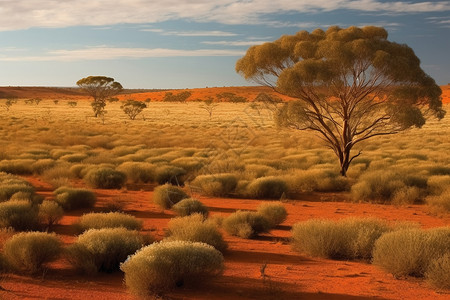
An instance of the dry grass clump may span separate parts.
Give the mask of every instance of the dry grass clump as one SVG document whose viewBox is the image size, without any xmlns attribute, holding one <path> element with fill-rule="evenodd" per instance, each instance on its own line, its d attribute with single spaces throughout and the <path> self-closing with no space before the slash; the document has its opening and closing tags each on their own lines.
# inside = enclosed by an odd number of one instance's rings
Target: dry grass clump
<svg viewBox="0 0 450 300">
<path fill-rule="evenodd" d="M 252 198 L 261 199 L 280 199 L 281 196 L 286 193 L 288 189 L 285 180 L 278 177 L 271 176 L 265 177 L 258 178 L 250 182 L 246 189 L 248 196 Z"/>
<path fill-rule="evenodd" d="M 26 200 L 12 200 L 0 203 L 0 228 L 6 228 L 10 227 L 17 231 L 21 231 L 34 230 L 38 227 L 38 210 L 30 201 Z"/>
<path fill-rule="evenodd" d="M 167 183 L 161 186 L 155 187 L 153 194 L 153 202 L 159 206 L 164 209 L 170 209 L 174 205 L 184 199 L 190 197 L 180 188 Z"/>
<path fill-rule="evenodd" d="M 130 292 L 134 295 L 141 297 L 147 297 L 150 295 L 160 296 L 164 293 L 178 287 L 195 283 L 203 282 L 209 280 L 222 273 L 224 260 L 222 254 L 212 246 L 203 243 L 182 241 L 165 242 L 155 243 L 139 250 L 125 262 L 121 264 L 121 269 L 125 274 L 125 283 Z"/>
<path fill-rule="evenodd" d="M 42 177 L 45 181 L 49 182 L 52 186 L 57 188 L 66 185 L 70 184 L 70 179 L 74 177 L 70 170 L 70 164 L 66 162 L 62 163 L 58 163 L 49 168 L 44 170 L 42 173 Z"/>
<path fill-rule="evenodd" d="M 24 232 L 16 234 L 5 242 L 3 249 L 3 254 L 8 264 L 14 271 L 35 274 L 39 272 L 42 272 L 46 264 L 58 258 L 62 250 L 62 243 L 56 235 L 43 232 Z"/>
<path fill-rule="evenodd" d="M 78 163 L 82 161 L 88 157 L 88 155 L 84 153 L 74 153 L 72 154 L 67 154 L 60 157 L 59 160 L 66 161 L 72 163 Z"/>
<path fill-rule="evenodd" d="M 238 181 L 237 176 L 233 174 L 225 173 L 224 174 L 202 175 L 196 177 L 191 183 L 192 186 L 200 188 L 205 195 L 214 196 L 227 196 L 231 194 L 235 191 Z"/>
<path fill-rule="evenodd" d="M 54 159 L 49 158 L 45 158 L 43 159 L 39 159 L 34 162 L 31 167 L 34 174 L 41 174 L 45 171 L 55 166 L 56 162 Z"/>
<path fill-rule="evenodd" d="M 430 196 L 431 195 L 439 195 L 443 193 L 446 190 L 450 188 L 450 175 L 435 175 L 437 176 L 432 176 L 428 178 L 427 184 Z"/>
<path fill-rule="evenodd" d="M 33 159 L 13 159 L 11 160 L 1 160 L 0 163 L 0 172 L 4 172 L 19 175 L 28 175 L 33 173 L 32 164 L 36 161 Z"/>
<path fill-rule="evenodd" d="M 196 199 L 191 198 L 187 198 L 185 199 L 184 199 L 172 206 L 172 208 L 178 215 L 182 217 L 191 215 L 192 214 L 197 214 L 195 213 L 201 214 L 205 217 L 207 217 L 209 212 L 208 213 L 208 208 L 200 201 Z"/>
<path fill-rule="evenodd" d="M 288 190 L 290 194 L 294 194 L 299 192 L 309 192 L 313 191 L 326 192 L 335 192 L 344 191 L 349 189 L 349 179 L 344 177 L 340 176 L 337 170 L 332 169 L 328 169 L 328 166 L 324 166 L 327 168 L 320 169 L 318 165 L 311 169 L 305 170 L 294 170 L 290 175 L 286 177 L 286 181 L 288 185 Z"/>
<path fill-rule="evenodd" d="M 312 219 L 307 221 L 294 224 L 292 231 L 292 241 L 294 249 L 304 252 L 312 256 L 337 259 L 370 259 L 372 255 L 372 250 L 377 239 L 390 229 L 386 222 L 373 218 L 349 218 L 339 221 Z"/>
<path fill-rule="evenodd" d="M 84 189 L 65 187 L 60 187 L 54 191 L 55 197 L 55 201 L 60 205 L 66 210 L 70 210 L 82 208 L 91 208 L 95 205 L 96 201 L 96 197 L 94 193 L 90 190 Z"/>
<path fill-rule="evenodd" d="M 214 223 L 204 219 L 204 215 L 197 213 L 188 216 L 175 218 L 169 221 L 168 226 L 168 236 L 167 240 L 175 240 L 206 243 L 212 246 L 221 252 L 225 251 L 227 247 L 227 243 L 223 239 L 221 234 Z"/>
<path fill-rule="evenodd" d="M 28 194 L 30 199 L 34 195 L 35 191 L 34 187 L 27 181 L 18 177 L 6 173 L 0 172 L 0 202 L 8 200 L 16 193 Z"/>
<path fill-rule="evenodd" d="M 450 252 L 450 227 L 445 227 L 441 228 L 436 228 L 428 230 L 415 229 L 407 230 L 401 230 L 388 233 L 382 236 L 375 244 L 373 252 L 373 264 L 378 266 L 397 277 L 410 276 L 423 277 L 429 268 L 433 260 L 442 257 Z"/>
<path fill-rule="evenodd" d="M 38 210 L 38 214 L 39 222 L 42 224 L 47 225 L 45 226 L 50 227 L 53 225 L 58 224 L 64 215 L 64 211 L 62 207 L 57 203 L 54 201 L 49 200 L 45 200 L 39 205 Z"/>
<path fill-rule="evenodd" d="M 184 175 L 186 174 L 186 170 L 182 168 L 170 165 L 160 165 L 155 168 L 154 173 L 154 180 L 159 184 L 163 184 L 168 183 L 176 185 L 183 185 L 184 183 Z"/>
<path fill-rule="evenodd" d="M 427 270 L 425 273 L 425 277 L 428 282 L 437 289 L 450 290 L 450 252 L 440 257 L 432 260 L 429 265 Z"/>
<path fill-rule="evenodd" d="M 155 175 L 155 165 L 151 164 L 152 163 L 127 161 L 119 165 L 116 170 L 124 173 L 129 181 L 135 183 L 146 183 L 154 181 Z"/>
<path fill-rule="evenodd" d="M 270 225 L 272 228 L 280 224 L 286 220 L 287 216 L 287 212 L 285 208 L 281 203 L 275 202 L 270 202 L 266 203 L 263 203 L 257 207 L 257 213 L 264 217 L 265 219 L 269 221 Z"/>
<path fill-rule="evenodd" d="M 450 187 L 446 187 L 448 188 L 446 190 L 442 191 L 440 195 L 433 196 L 429 196 L 425 199 L 427 204 L 435 208 L 440 211 L 449 212 L 450 212 Z"/>
<path fill-rule="evenodd" d="M 85 182 L 95 188 L 108 189 L 120 189 L 126 182 L 127 178 L 125 173 L 115 170 L 111 168 L 93 168 L 87 172 L 87 173 L 84 177 Z"/>
<path fill-rule="evenodd" d="M 267 233 L 271 228 L 271 223 L 264 217 L 257 212 L 245 211 L 238 211 L 233 213 L 227 217 L 223 220 L 222 225 L 225 231 L 230 234 L 236 236 L 243 238 L 251 238 L 256 236 L 261 233 Z"/>
<path fill-rule="evenodd" d="M 124 228 L 105 228 L 101 229 L 90 229 L 79 236 L 76 242 L 68 247 L 67 252 L 67 258 L 72 265 L 77 269 L 87 274 L 94 274 L 98 272 L 112 272 L 119 269 L 119 265 L 131 254 L 142 247 L 144 243 L 144 238 L 136 231 L 130 231 Z"/>
<path fill-rule="evenodd" d="M 81 231 L 85 231 L 89 229 L 114 228 L 118 228 L 121 227 L 130 230 L 140 230 L 143 224 L 142 221 L 131 215 L 119 212 L 111 212 L 107 213 L 87 213 L 82 215 L 76 225 Z"/>
</svg>

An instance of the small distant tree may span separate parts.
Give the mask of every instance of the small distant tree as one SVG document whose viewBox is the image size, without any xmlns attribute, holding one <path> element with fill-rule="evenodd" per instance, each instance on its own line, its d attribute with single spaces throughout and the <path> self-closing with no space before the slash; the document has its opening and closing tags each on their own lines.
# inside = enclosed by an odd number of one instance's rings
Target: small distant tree
<svg viewBox="0 0 450 300">
<path fill-rule="evenodd" d="M 15 97 L 10 97 L 6 99 L 4 106 L 6 111 L 9 112 L 10 109 L 12 105 L 17 103 L 17 98 Z"/>
<path fill-rule="evenodd" d="M 355 155 L 350 152 L 355 145 L 373 137 L 394 134 L 412 127 L 420 127 L 424 125 L 427 117 L 434 116 L 438 119 L 442 119 L 446 113 L 442 108 L 441 88 L 420 68 L 420 61 L 410 47 L 387 40 L 388 34 L 384 28 L 372 26 L 360 28 L 354 26 L 344 29 L 334 26 L 325 31 L 318 29 L 311 32 L 301 31 L 294 35 L 284 35 L 278 40 L 249 48 L 245 56 L 237 61 L 235 70 L 247 79 L 272 87 L 278 92 L 297 99 L 286 104 L 278 111 L 276 119 L 278 125 L 299 130 L 310 130 L 316 133 L 336 155 L 340 161 L 341 175 L 345 176 L 352 160 L 361 154 L 361 150 Z"/>
<path fill-rule="evenodd" d="M 70 107 L 74 108 L 73 107 L 77 106 L 77 102 L 75 101 L 70 101 L 67 103 Z"/>
<path fill-rule="evenodd" d="M 90 96 L 94 99 L 91 105 L 93 109 L 95 117 L 104 116 L 103 112 L 105 108 L 107 99 L 111 98 L 121 92 L 123 89 L 122 85 L 113 78 L 102 76 L 88 76 L 90 77 L 83 78 L 77 81 L 77 85 Z"/>
<path fill-rule="evenodd" d="M 213 98 L 209 96 L 199 107 L 207 111 L 209 115 L 209 119 L 211 120 L 212 116 L 212 114 L 215 109 L 218 105 L 217 103 L 214 103 L 214 99 Z"/>
<path fill-rule="evenodd" d="M 168 102 L 186 102 L 186 100 L 190 97 L 192 93 L 189 91 L 184 91 L 177 94 L 173 94 L 172 92 L 166 92 L 164 97 L 163 101 Z"/>
<path fill-rule="evenodd" d="M 135 118 L 148 106 L 143 102 L 130 99 L 123 104 L 122 104 L 120 108 L 124 111 L 125 115 L 126 113 L 130 119 L 131 120 L 135 120 Z"/>
<path fill-rule="evenodd" d="M 58 105 L 59 104 L 59 100 L 56 99 L 52 101 L 55 103 L 53 104 Z"/>
</svg>

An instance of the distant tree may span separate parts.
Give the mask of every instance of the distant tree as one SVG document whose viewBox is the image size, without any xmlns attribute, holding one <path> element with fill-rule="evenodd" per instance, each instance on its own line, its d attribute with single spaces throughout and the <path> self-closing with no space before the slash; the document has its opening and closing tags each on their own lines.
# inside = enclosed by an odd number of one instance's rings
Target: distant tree
<svg viewBox="0 0 450 300">
<path fill-rule="evenodd" d="M 25 99 L 24 102 L 25 104 L 29 105 L 36 104 L 34 105 L 39 105 L 42 100 L 41 98 L 32 98 L 28 99 Z"/>
<path fill-rule="evenodd" d="M 128 115 L 128 116 L 131 120 L 135 120 L 136 116 L 140 114 L 147 106 L 144 102 L 137 101 L 135 100 L 129 99 L 123 104 L 122 104 L 120 108 L 124 111 L 124 113 Z"/>
<path fill-rule="evenodd" d="M 221 100 L 220 101 L 236 103 L 245 102 L 248 100 L 245 97 L 239 96 L 231 92 L 224 92 L 216 95 L 217 99 Z"/>
<path fill-rule="evenodd" d="M 299 99 L 285 104 L 277 113 L 277 123 L 281 126 L 302 130 L 312 130 L 334 151 L 340 162 L 340 173 L 345 177 L 351 161 L 362 153 L 352 155 L 351 151 L 353 147 L 363 141 L 376 136 L 394 134 L 414 126 L 421 127 L 430 115 L 442 119 L 446 113 L 442 108 L 441 90 L 434 80 L 421 69 L 419 60 L 409 46 L 387 41 L 388 34 L 384 28 L 371 26 L 361 28 L 351 27 L 344 29 L 334 26 L 325 31 L 318 29 L 311 32 L 301 31 L 294 35 L 286 35 L 273 42 L 250 47 L 245 56 L 237 61 L 236 71 L 247 79 L 272 87 L 279 93 Z"/>
<path fill-rule="evenodd" d="M 106 105 L 106 100 L 120 93 L 123 89 L 122 85 L 113 78 L 102 76 L 88 76 L 90 77 L 83 78 L 77 81 L 77 85 L 90 96 L 94 99 L 91 105 L 93 109 L 95 117 L 102 116 Z"/>
<path fill-rule="evenodd" d="M 70 107 L 74 107 L 77 106 L 77 102 L 75 101 L 68 101 L 68 103 L 67 103 Z"/>
<path fill-rule="evenodd" d="M 58 105 L 59 104 L 59 100 L 56 99 L 52 101 L 55 103 L 53 104 Z"/>
<path fill-rule="evenodd" d="M 9 112 L 10 109 L 12 105 L 17 103 L 17 97 L 11 97 L 7 98 L 5 102 L 4 107 L 7 112 Z"/>
<path fill-rule="evenodd" d="M 168 102 L 184 102 L 190 97 L 192 93 L 189 91 L 184 91 L 177 94 L 173 94 L 172 92 L 166 92 L 164 97 L 163 101 Z"/>
<path fill-rule="evenodd" d="M 209 119 L 211 120 L 212 116 L 212 114 L 215 109 L 218 105 L 217 103 L 214 103 L 214 99 L 213 98 L 209 96 L 199 107 L 207 111 L 209 115 Z"/>
</svg>

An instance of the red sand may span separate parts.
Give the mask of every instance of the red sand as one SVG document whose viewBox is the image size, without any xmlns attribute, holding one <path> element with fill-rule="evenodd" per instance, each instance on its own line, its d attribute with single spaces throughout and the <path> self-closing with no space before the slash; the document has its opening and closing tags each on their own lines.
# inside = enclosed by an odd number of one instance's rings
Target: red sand
<svg viewBox="0 0 450 300">
<path fill-rule="evenodd" d="M 391 275 L 365 262 L 350 262 L 307 257 L 292 250 L 289 244 L 290 230 L 294 223 L 312 218 L 339 219 L 352 216 L 373 216 L 393 221 L 402 220 L 417 222 L 425 228 L 450 225 L 450 215 L 436 216 L 427 211 L 427 207 L 416 205 L 401 207 L 360 203 L 334 202 L 328 201 L 343 195 L 323 194 L 305 195 L 305 200 L 288 201 L 284 204 L 289 214 L 287 220 L 270 233 L 249 241 L 223 234 L 230 247 L 225 254 L 225 273 L 211 283 L 194 287 L 181 288 L 169 294 L 172 299 L 344 299 L 449 299 L 450 293 L 438 293 L 428 286 L 422 279 L 408 278 L 397 280 Z M 0 292 L 0 299 L 134 299 L 127 294 L 123 281 L 123 274 L 119 272 L 89 277 L 77 275 L 66 261 L 61 259 L 51 265 L 49 270 L 41 277 L 32 277 L 10 275 L 0 280 L 0 284 L 5 290 Z M 110 201 L 123 202 L 125 212 L 132 214 L 144 220 L 144 232 L 149 233 L 159 240 L 163 238 L 167 222 L 175 215 L 170 211 L 164 211 L 151 203 L 153 186 L 140 186 L 138 190 L 96 190 L 98 201 L 93 211 L 101 211 Z M 262 202 L 258 200 L 199 197 L 201 201 L 209 208 L 211 215 L 220 214 L 225 216 L 237 209 L 254 209 Z M 69 212 L 54 229 L 62 238 L 65 243 L 74 242 L 76 233 L 71 225 L 84 211 Z M 51 187 L 38 179 L 30 177 L 26 178 L 37 187 L 40 194 L 47 196 L 51 195 Z M 260 270 L 265 263 L 267 279 L 264 283 Z"/>
</svg>

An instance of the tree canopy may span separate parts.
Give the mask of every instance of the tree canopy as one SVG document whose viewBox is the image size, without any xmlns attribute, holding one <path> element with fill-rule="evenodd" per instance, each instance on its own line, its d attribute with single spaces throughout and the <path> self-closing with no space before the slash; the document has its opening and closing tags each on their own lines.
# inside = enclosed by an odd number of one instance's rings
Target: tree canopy
<svg viewBox="0 0 450 300">
<path fill-rule="evenodd" d="M 236 62 L 236 71 L 247 79 L 265 85 L 273 87 L 277 92 L 298 99 L 286 104 L 278 110 L 276 119 L 279 125 L 302 130 L 311 130 L 316 132 L 334 152 L 340 160 L 341 174 L 345 176 L 351 161 L 362 152 L 352 156 L 350 152 L 354 145 L 375 136 L 393 134 L 412 127 L 422 127 L 429 116 L 434 116 L 440 119 L 446 114 L 442 107 L 441 90 L 434 80 L 421 69 L 419 59 L 411 48 L 406 45 L 389 41 L 387 31 L 383 28 L 374 26 L 341 28 L 336 25 L 325 30 L 317 29 L 311 32 L 301 31 L 293 35 L 285 35 L 274 41 L 250 47 L 245 56 Z"/>
<path fill-rule="evenodd" d="M 96 117 L 103 113 L 106 105 L 106 100 L 111 97 L 120 93 L 123 89 L 122 85 L 113 78 L 102 76 L 88 76 L 77 81 L 77 85 L 89 95 L 89 96 L 93 97 L 93 101 L 92 106 Z"/>
</svg>

